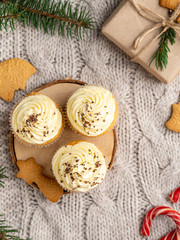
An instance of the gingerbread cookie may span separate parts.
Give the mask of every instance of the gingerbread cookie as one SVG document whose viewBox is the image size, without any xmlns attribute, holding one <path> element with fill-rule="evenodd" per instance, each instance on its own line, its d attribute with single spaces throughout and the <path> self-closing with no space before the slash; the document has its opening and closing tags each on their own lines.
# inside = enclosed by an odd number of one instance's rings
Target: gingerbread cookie
<svg viewBox="0 0 180 240">
<path fill-rule="evenodd" d="M 173 104 L 173 111 L 172 115 L 170 119 L 166 124 L 166 127 L 171 130 L 176 132 L 180 132 L 180 102 L 177 104 Z"/>
<path fill-rule="evenodd" d="M 160 0 L 160 5 L 163 7 L 165 7 L 169 9 L 175 10 L 180 2 L 180 0 Z"/>
<path fill-rule="evenodd" d="M 24 60 L 23 59 L 13 58 L 0 63 L 0 97 L 6 101 L 13 101 L 14 91 L 20 89 L 24 90 L 27 82 L 28 78 L 36 72 L 36 70 L 31 64 Z"/>
<path fill-rule="evenodd" d="M 180 0 L 160 0 L 160 5 L 163 7 L 165 7 L 172 10 L 175 10 L 180 2 Z M 180 23 L 180 14 L 178 18 L 177 17 L 177 22 Z"/>
<path fill-rule="evenodd" d="M 56 202 L 59 200 L 63 193 L 63 191 L 62 187 L 58 184 L 56 180 L 45 177 L 42 172 L 43 172 L 43 167 L 39 165 L 35 162 L 34 158 L 29 158 L 29 159 L 25 161 L 23 160 L 19 160 L 17 161 L 17 165 L 19 169 L 19 172 L 17 173 L 17 177 L 20 178 L 24 179 L 28 184 L 33 185 L 37 185 L 38 187 L 45 196 L 46 198 L 52 202 Z"/>
</svg>

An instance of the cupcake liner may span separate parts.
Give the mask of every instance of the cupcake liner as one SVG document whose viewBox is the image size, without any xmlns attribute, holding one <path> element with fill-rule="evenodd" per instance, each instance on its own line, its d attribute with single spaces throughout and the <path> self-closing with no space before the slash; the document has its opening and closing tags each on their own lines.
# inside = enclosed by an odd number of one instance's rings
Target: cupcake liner
<svg viewBox="0 0 180 240">
<path fill-rule="evenodd" d="M 21 99 L 18 103 L 14 104 L 14 105 L 11 111 L 9 118 L 10 129 L 13 135 L 17 140 L 20 143 L 27 147 L 31 147 L 33 146 L 39 148 L 43 148 L 51 146 L 53 144 L 58 141 L 58 140 L 61 136 L 63 134 L 66 123 L 64 119 L 64 116 L 62 108 L 53 100 L 50 98 L 56 105 L 56 106 L 59 110 L 61 112 L 62 118 L 62 126 L 58 133 L 58 135 L 53 138 L 46 143 L 41 144 L 37 144 L 29 143 L 20 138 L 15 132 L 12 126 L 12 122 L 11 121 L 13 112 L 20 102 L 24 99 L 29 96 L 36 95 L 43 95 L 47 96 L 44 94 L 33 92 L 31 92 L 31 93 L 27 95 L 22 98 Z"/>
<path fill-rule="evenodd" d="M 69 125 L 68 122 L 68 118 L 66 110 L 66 106 L 65 106 L 62 111 L 65 123 L 67 124 L 65 125 Z"/>
</svg>

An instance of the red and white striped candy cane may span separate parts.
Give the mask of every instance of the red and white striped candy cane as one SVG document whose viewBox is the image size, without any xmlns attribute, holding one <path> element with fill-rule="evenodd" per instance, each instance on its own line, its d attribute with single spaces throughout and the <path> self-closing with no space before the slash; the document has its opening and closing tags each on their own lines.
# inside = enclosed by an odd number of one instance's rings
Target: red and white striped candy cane
<svg viewBox="0 0 180 240">
<path fill-rule="evenodd" d="M 177 230 L 175 229 L 172 232 L 168 233 L 167 235 L 160 239 L 160 240 L 175 240 L 175 237 L 177 237 Z M 177 238 L 176 238 L 177 239 Z"/>
<path fill-rule="evenodd" d="M 169 198 L 172 202 L 176 203 L 180 198 L 180 187 L 178 188 L 172 192 L 169 196 Z"/>
<path fill-rule="evenodd" d="M 145 217 L 141 231 L 141 234 L 145 236 L 149 236 L 150 234 L 150 229 L 152 220 L 156 217 L 160 215 L 165 215 L 171 218 L 176 223 L 177 227 L 176 229 L 162 238 L 160 239 L 163 240 L 180 240 L 180 214 L 176 211 L 168 207 L 162 206 L 158 207 L 156 207 L 150 210 Z"/>
</svg>

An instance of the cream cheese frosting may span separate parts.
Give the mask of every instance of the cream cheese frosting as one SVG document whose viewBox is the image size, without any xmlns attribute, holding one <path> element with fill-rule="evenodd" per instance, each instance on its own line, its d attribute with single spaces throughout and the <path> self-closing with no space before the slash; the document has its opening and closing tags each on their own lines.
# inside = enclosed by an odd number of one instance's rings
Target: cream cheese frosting
<svg viewBox="0 0 180 240">
<path fill-rule="evenodd" d="M 85 192 L 95 187 L 102 182 L 106 174 L 107 170 L 105 159 L 102 153 L 94 144 L 87 142 L 82 141 L 76 143 L 73 145 L 70 144 L 62 147 L 57 151 L 53 158 L 52 163 L 52 169 L 55 176 L 60 185 L 65 189 L 71 191 L 81 192 Z"/>
<path fill-rule="evenodd" d="M 68 118 L 74 129 L 75 129 L 82 134 L 88 136 L 96 136 L 100 135 L 110 128 L 115 118 L 116 106 L 117 108 L 116 102 L 111 92 L 99 86 L 84 86 L 86 87 L 79 88 L 70 98 L 67 103 L 67 114 Z"/>
<path fill-rule="evenodd" d="M 62 115 L 60 111 L 56 105 L 54 101 L 51 100 L 48 96 L 40 94 L 34 94 L 36 95 L 31 95 L 24 98 L 15 108 L 12 114 L 11 119 L 11 123 L 14 133 L 22 140 L 28 143 L 35 144 L 43 144 L 47 143 L 58 136 L 62 127 L 63 122 L 62 121 Z"/>
</svg>

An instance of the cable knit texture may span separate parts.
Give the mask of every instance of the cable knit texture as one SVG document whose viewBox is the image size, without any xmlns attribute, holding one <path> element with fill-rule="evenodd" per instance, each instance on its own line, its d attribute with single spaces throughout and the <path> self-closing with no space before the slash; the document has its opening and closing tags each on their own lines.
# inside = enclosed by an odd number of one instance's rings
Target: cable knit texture
<svg viewBox="0 0 180 240">
<path fill-rule="evenodd" d="M 91 31 L 90 38 L 84 41 L 79 41 L 75 38 L 67 40 L 57 35 L 52 37 L 31 27 L 24 27 L 19 23 L 14 32 L 4 30 L 0 32 L 0 61 L 15 57 L 27 60 L 36 67 L 37 73 L 28 80 L 25 91 L 16 91 L 13 102 L 9 103 L 0 99 L 0 163 L 7 167 L 8 178 L 5 185 L 5 189 L 0 189 L 0 213 L 4 214 L 9 224 L 20 230 L 20 235 L 25 238 L 33 238 L 33 240 L 137 240 L 145 239 L 140 234 L 140 229 L 144 217 L 147 211 L 154 206 L 164 205 L 172 207 L 180 212 L 180 202 L 174 205 L 166 198 L 170 192 L 180 185 L 180 135 L 169 130 L 164 126 L 171 114 L 171 104 L 179 102 L 180 82 L 180 76 L 170 85 L 164 85 L 148 73 L 136 63 L 131 63 L 128 56 L 101 34 L 102 25 L 107 18 L 119 4 L 120 0 L 85 0 L 82 4 L 92 11 L 97 23 L 95 31 Z M 117 127 L 118 143 L 118 148 L 114 166 L 101 186 L 85 194 L 75 193 L 64 195 L 57 204 L 52 204 L 37 190 L 28 185 L 22 180 L 16 178 L 16 170 L 11 160 L 9 145 L 9 115 L 13 105 L 19 101 L 22 97 L 43 84 L 67 77 L 82 80 L 90 84 L 101 85 L 113 92 L 117 99 L 119 106 L 119 119 Z M 153 221 L 150 240 L 156 240 L 174 228 L 173 221 L 165 217 L 158 217 Z M 80 0 L 71 0 L 74 5 Z"/>
</svg>

